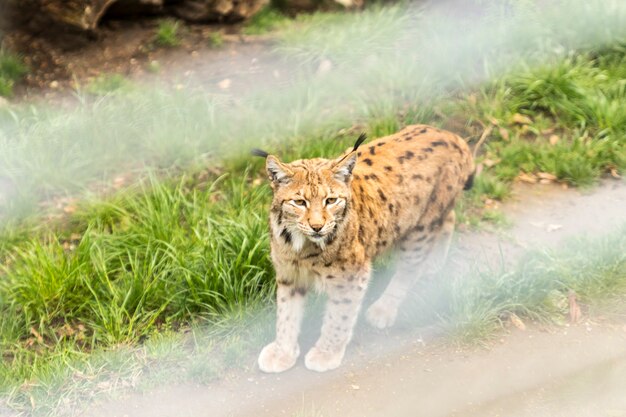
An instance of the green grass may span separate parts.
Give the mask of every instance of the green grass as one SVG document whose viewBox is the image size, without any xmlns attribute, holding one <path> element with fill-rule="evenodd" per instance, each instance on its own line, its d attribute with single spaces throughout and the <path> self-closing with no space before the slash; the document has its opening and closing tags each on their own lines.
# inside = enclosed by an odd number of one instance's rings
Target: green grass
<svg viewBox="0 0 626 417">
<path fill-rule="evenodd" d="M 159 23 L 154 36 L 154 43 L 156 46 L 168 48 L 173 47 L 180 45 L 181 41 L 180 35 L 181 27 L 181 22 L 174 20 L 163 20 L 159 22 Z"/>
<path fill-rule="evenodd" d="M 490 269 L 478 266 L 471 275 L 454 281 L 444 291 L 450 302 L 441 315 L 451 336 L 465 342 L 481 343 L 494 336 L 494 329 L 499 329 L 511 313 L 529 321 L 536 321 L 561 325 L 567 323 L 568 305 L 568 294 L 573 290 L 581 304 L 593 310 L 622 305 L 626 295 L 626 229 L 622 224 L 615 233 L 605 237 L 593 239 L 579 239 L 572 241 L 564 248 L 557 250 L 536 250 L 528 253 L 512 268 Z"/>
<path fill-rule="evenodd" d="M 208 42 L 209 40 L 209 45 L 213 48 L 220 48 L 224 45 L 224 40 L 223 35 L 219 32 L 214 32 L 209 35 Z"/>
<path fill-rule="evenodd" d="M 19 56 L 9 52 L 4 49 L 0 49 L 0 96 L 9 97 L 13 96 L 13 88 L 16 82 L 20 81 L 27 73 L 28 69 Z"/>
<path fill-rule="evenodd" d="M 509 75 L 482 88 L 479 93 L 464 97 L 446 109 L 455 117 L 466 119 L 475 131 L 490 123 L 498 123 L 484 149 L 485 159 L 497 162 L 487 169 L 499 182 L 509 183 L 521 172 L 537 174 L 543 172 L 555 175 L 558 180 L 577 186 L 588 186 L 593 184 L 603 175 L 612 170 L 623 172 L 626 167 L 626 114 L 617 109 L 626 97 L 626 80 L 623 73 L 626 62 L 626 56 L 617 56 L 613 53 L 596 57 L 594 53 L 582 53 L 535 68 L 529 68 Z M 519 123 L 523 118 L 528 119 L 523 123 Z"/>
<path fill-rule="evenodd" d="M 84 87 L 84 91 L 90 94 L 98 96 L 103 96 L 116 93 L 128 92 L 132 90 L 132 83 L 121 74 L 104 74 L 97 77 L 91 81 Z"/>
<path fill-rule="evenodd" d="M 237 178 L 221 191 L 212 183 L 204 192 L 183 182 L 173 185 L 151 182 L 134 191 L 129 191 L 111 201 L 80 209 L 76 216 L 74 236 L 46 236 L 43 241 L 36 239 L 14 246 L 5 254 L 2 271 L 5 276 L 0 289 L 6 314 L 15 314 L 14 319 L 6 323 L 12 335 L 18 329 L 25 329 L 20 338 L 27 338 L 29 329 L 34 326 L 47 341 L 59 342 L 59 326 L 85 324 L 89 330 L 87 336 L 90 346 L 135 342 L 158 327 L 174 321 L 189 322 L 192 318 L 217 317 L 258 300 L 265 300 L 272 289 L 264 216 L 242 210 L 249 206 L 265 207 L 267 202 L 267 189 L 248 190 L 245 182 Z M 216 199 L 223 204 L 200 204 Z"/>
<path fill-rule="evenodd" d="M 259 35 L 269 33 L 287 27 L 292 22 L 289 18 L 278 10 L 270 6 L 263 9 L 252 17 L 243 27 L 243 33 L 249 35 Z"/>
</svg>

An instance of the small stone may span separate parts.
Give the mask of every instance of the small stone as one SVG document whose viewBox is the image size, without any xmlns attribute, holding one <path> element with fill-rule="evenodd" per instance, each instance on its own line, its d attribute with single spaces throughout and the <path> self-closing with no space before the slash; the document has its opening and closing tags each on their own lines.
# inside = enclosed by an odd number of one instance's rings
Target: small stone
<svg viewBox="0 0 626 417">
<path fill-rule="evenodd" d="M 549 137 L 549 143 L 552 145 L 556 145 L 558 143 L 560 139 L 558 135 L 557 135 L 554 134 Z"/>
<path fill-rule="evenodd" d="M 549 232 L 553 232 L 559 230 L 563 228 L 563 225 L 557 224 L 549 224 L 546 228 L 547 231 Z"/>
<path fill-rule="evenodd" d="M 232 83 L 231 79 L 228 79 L 228 78 L 221 81 L 217 84 L 219 88 L 224 90 L 228 89 L 231 85 Z"/>
<path fill-rule="evenodd" d="M 318 67 L 317 72 L 318 75 L 322 75 L 329 72 L 332 69 L 333 65 L 331 61 L 327 59 L 323 59 L 320 63 Z"/>
</svg>

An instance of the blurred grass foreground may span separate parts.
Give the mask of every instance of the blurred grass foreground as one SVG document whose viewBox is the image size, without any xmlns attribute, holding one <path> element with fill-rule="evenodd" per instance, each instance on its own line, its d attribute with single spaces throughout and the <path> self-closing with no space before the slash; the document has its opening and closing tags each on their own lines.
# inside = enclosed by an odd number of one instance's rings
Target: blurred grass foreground
<svg viewBox="0 0 626 417">
<path fill-rule="evenodd" d="M 0 107 L 0 351 L 0 407 L 42 415 L 61 415 L 82 398 L 113 390 L 103 382 L 117 377 L 126 386 L 137 385 L 138 375 L 160 375 L 150 365 L 157 362 L 176 377 L 210 381 L 227 364 L 240 359 L 268 325 L 261 321 L 238 334 L 233 324 L 261 313 L 272 302 L 273 274 L 268 252 L 266 209 L 270 196 L 262 181 L 261 162 L 247 157 L 249 147 L 265 147 L 287 159 L 334 154 L 346 148 L 360 130 L 373 138 L 388 134 L 409 123 L 428 123 L 456 130 L 473 142 L 488 125 L 493 128 L 480 160 L 488 162 L 474 189 L 457 209 L 468 224 L 474 209 L 480 211 L 485 199 L 505 199 L 516 176 L 546 174 L 569 186 L 589 186 L 605 175 L 620 176 L 626 165 L 626 3 L 616 0 L 536 2 L 481 2 L 480 13 L 466 20 L 463 13 L 401 5 L 375 6 L 354 14 L 319 13 L 280 26 L 273 49 L 292 64 L 293 80 L 286 88 L 263 87 L 240 94 L 211 94 L 199 87 L 180 91 L 141 86 L 116 94 L 96 95 L 79 91 L 70 107 L 23 104 Z M 515 271 L 491 272 L 481 279 L 455 282 L 443 297 L 450 302 L 441 322 L 461 334 L 481 334 L 496 327 L 503 310 L 548 322 L 559 314 L 559 301 L 571 288 L 592 299 L 623 294 L 626 284 L 623 233 L 610 238 L 611 244 L 595 242 L 588 259 L 578 259 L 571 252 L 538 256 Z M 331 61 L 333 69 L 321 75 L 316 71 L 321 61 Z M 211 323 L 211 331 L 197 329 Z"/>
</svg>

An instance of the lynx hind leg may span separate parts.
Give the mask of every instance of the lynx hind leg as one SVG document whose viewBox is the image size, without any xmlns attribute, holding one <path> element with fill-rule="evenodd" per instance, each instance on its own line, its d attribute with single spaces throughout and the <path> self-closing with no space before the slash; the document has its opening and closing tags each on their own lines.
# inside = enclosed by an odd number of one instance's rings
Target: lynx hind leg
<svg viewBox="0 0 626 417">
<path fill-rule="evenodd" d="M 322 372 L 337 368 L 342 362 L 346 348 L 351 339 L 354 326 L 357 320 L 361 304 L 369 279 L 369 265 L 364 271 L 347 277 L 342 280 L 336 279 L 327 288 L 328 299 L 320 336 L 314 347 L 305 355 L 305 366 L 311 370 Z"/>
<path fill-rule="evenodd" d="M 450 211 L 440 226 L 431 231 L 421 231 L 417 230 L 407 235 L 403 242 L 399 244 L 398 248 L 400 252 L 396 271 L 384 292 L 368 309 L 366 313 L 366 319 L 374 327 L 382 329 L 392 326 L 395 322 L 399 308 L 411 288 L 419 278 L 425 275 L 436 273 L 442 267 L 445 262 L 454 231 L 455 217 L 454 211 Z"/>
</svg>

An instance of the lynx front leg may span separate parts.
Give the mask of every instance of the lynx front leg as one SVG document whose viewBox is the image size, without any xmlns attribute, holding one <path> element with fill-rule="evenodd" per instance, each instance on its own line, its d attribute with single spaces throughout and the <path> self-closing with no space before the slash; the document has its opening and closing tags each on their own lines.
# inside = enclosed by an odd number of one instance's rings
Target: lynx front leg
<svg viewBox="0 0 626 417">
<path fill-rule="evenodd" d="M 347 346 L 352 336 L 353 328 L 357 320 L 362 300 L 366 290 L 370 274 L 369 269 L 353 275 L 349 275 L 342 279 L 336 278 L 329 280 L 327 289 L 328 299 L 320 337 L 313 348 L 305 356 L 305 365 L 308 369 L 321 372 L 337 368 L 341 363 Z"/>
<path fill-rule="evenodd" d="M 293 281 L 279 279 L 277 283 L 277 308 L 276 337 L 275 341 L 267 345 L 260 354 L 258 360 L 259 367 L 263 372 L 274 373 L 282 372 L 292 367 L 295 363 L 300 353 L 298 339 L 304 308 L 306 289 L 302 287 L 298 287 Z"/>
</svg>

